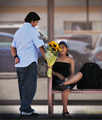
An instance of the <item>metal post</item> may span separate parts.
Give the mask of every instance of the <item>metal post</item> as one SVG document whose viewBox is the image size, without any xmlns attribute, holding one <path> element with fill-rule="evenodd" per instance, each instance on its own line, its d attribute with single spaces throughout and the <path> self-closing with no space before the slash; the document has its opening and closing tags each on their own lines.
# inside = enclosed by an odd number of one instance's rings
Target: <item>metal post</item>
<svg viewBox="0 0 102 120">
<path fill-rule="evenodd" d="M 87 18 L 87 30 L 89 30 L 89 0 L 86 0 L 86 6 Z"/>
<path fill-rule="evenodd" d="M 101 34 L 102 32 L 102 0 L 101 1 Z"/>
<path fill-rule="evenodd" d="M 54 40 L 54 0 L 47 0 L 48 4 L 47 2 L 48 10 L 48 42 L 52 42 L 50 41 Z"/>
<path fill-rule="evenodd" d="M 54 40 L 54 0 L 47 0 L 47 10 L 49 11 L 47 13 L 48 13 L 48 42 L 51 42 L 52 40 Z M 52 105 L 52 99 L 51 96 L 50 96 L 51 94 L 49 95 L 49 92 L 48 92 L 48 112 L 49 114 L 53 113 L 53 107 L 52 106 L 50 106 L 50 103 L 51 103 L 51 105 Z M 49 86 L 49 80 L 53 78 L 48 78 L 48 87 L 52 87 L 52 85 L 51 86 Z M 48 88 L 48 91 L 49 91 L 49 88 Z M 50 91 L 51 93 L 52 91 Z M 51 110 L 50 107 L 51 107 Z M 49 98 L 50 97 L 50 98 Z"/>
</svg>

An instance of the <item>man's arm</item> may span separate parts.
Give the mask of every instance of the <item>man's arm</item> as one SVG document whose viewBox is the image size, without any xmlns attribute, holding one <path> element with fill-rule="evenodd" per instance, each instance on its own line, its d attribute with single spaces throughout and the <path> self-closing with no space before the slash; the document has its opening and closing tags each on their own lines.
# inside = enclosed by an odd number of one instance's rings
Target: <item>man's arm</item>
<svg viewBox="0 0 102 120">
<path fill-rule="evenodd" d="M 15 48 L 11 46 L 11 53 L 13 57 L 15 60 L 15 64 L 19 63 L 19 57 L 18 59 L 16 48 Z"/>
<path fill-rule="evenodd" d="M 42 46 L 38 48 L 40 49 L 40 50 L 46 62 L 47 62 L 46 59 L 45 54 L 44 47 Z M 52 66 L 50 67 L 48 66 L 48 62 L 47 64 L 47 67 L 50 68 L 52 68 Z"/>
<path fill-rule="evenodd" d="M 38 48 L 40 49 L 40 50 L 45 60 L 46 60 L 45 56 L 44 47 L 42 46 Z"/>
</svg>

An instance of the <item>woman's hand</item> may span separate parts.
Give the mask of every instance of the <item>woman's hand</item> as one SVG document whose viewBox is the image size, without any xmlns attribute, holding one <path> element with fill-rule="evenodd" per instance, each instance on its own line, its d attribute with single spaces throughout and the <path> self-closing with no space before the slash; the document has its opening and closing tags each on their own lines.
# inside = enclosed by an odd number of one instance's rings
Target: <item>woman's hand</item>
<svg viewBox="0 0 102 120">
<path fill-rule="evenodd" d="M 50 69 L 52 69 L 53 66 L 50 67 L 47 63 L 47 67 Z"/>
<path fill-rule="evenodd" d="M 65 79 L 64 76 L 58 73 L 57 72 L 57 76 L 60 80 L 64 80 Z"/>
</svg>

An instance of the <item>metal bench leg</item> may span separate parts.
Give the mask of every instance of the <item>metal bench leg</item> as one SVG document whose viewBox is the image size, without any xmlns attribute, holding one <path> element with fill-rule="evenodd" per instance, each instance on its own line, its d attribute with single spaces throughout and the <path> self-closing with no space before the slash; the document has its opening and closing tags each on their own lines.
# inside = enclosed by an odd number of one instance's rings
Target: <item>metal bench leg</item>
<svg viewBox="0 0 102 120">
<path fill-rule="evenodd" d="M 48 83 L 49 81 L 48 86 L 48 114 L 51 114 L 49 115 L 53 114 L 53 100 L 52 87 L 52 77 L 49 77 L 49 79 Z"/>
</svg>

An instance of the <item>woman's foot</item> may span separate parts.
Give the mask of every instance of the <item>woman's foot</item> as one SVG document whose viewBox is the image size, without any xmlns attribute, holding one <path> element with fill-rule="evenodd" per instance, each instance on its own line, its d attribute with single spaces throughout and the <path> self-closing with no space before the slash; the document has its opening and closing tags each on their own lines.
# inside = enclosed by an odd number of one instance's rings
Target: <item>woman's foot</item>
<svg viewBox="0 0 102 120">
<path fill-rule="evenodd" d="M 71 117 L 70 113 L 69 112 L 65 112 L 61 114 L 65 117 Z"/>
<path fill-rule="evenodd" d="M 64 91 L 66 88 L 65 84 L 59 84 L 57 87 L 58 90 Z"/>
</svg>

